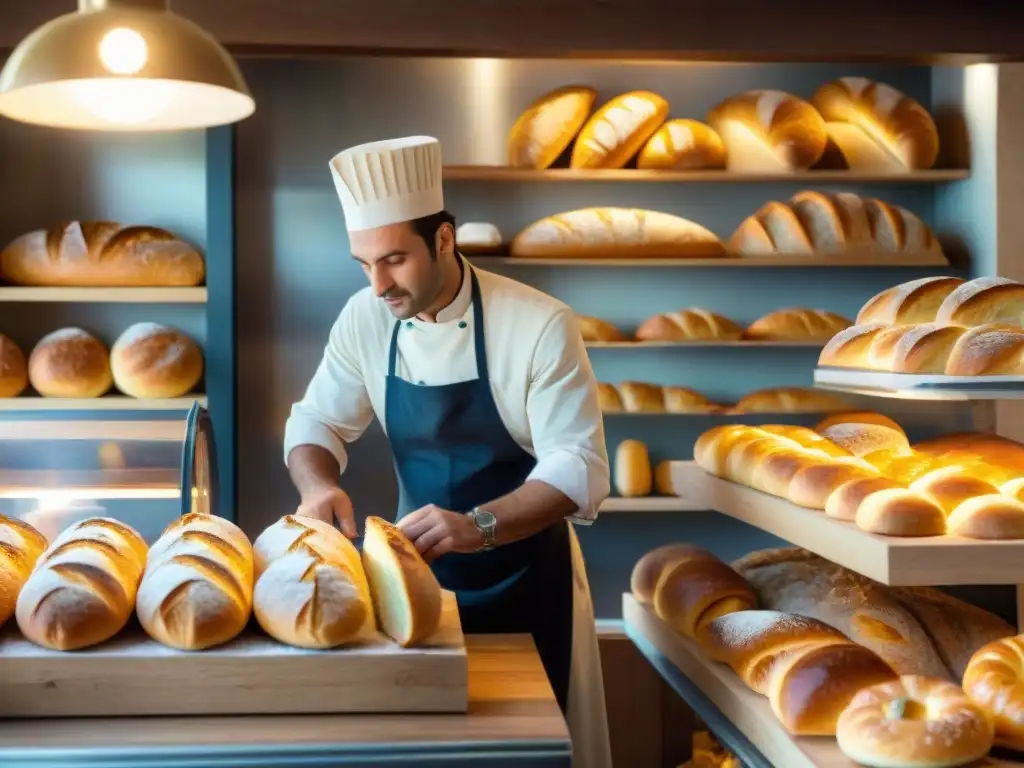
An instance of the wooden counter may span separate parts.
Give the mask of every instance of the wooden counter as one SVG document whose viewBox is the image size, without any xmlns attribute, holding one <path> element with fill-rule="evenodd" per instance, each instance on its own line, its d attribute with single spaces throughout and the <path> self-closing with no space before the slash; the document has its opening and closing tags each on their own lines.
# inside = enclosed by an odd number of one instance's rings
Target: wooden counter
<svg viewBox="0 0 1024 768">
<path fill-rule="evenodd" d="M 4 768 L 111 765 L 150 768 L 188 764 L 253 768 L 286 766 L 387 765 L 443 766 L 462 763 L 493 766 L 570 766 L 571 745 L 567 729 L 531 639 L 524 635 L 467 636 L 470 711 L 464 715 L 348 715 L 38 719 L 0 721 L 0 763 Z"/>
</svg>

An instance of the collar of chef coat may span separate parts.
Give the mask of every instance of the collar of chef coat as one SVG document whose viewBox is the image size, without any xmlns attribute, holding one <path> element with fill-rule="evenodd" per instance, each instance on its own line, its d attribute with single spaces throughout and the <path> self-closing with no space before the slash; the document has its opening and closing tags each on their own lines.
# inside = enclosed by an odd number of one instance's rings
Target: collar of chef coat
<svg viewBox="0 0 1024 768">
<path fill-rule="evenodd" d="M 439 312 L 436 317 L 436 322 L 429 322 L 421 320 L 417 317 L 411 319 L 414 328 L 427 329 L 446 323 L 462 319 L 472 306 L 472 282 L 470 265 L 460 253 L 459 258 L 462 265 L 462 282 L 458 293 L 453 301 Z"/>
</svg>

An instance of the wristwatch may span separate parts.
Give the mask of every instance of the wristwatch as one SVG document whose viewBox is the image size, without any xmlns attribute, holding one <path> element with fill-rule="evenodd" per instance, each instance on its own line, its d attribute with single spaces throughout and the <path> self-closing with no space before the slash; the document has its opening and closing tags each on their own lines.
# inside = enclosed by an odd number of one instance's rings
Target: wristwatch
<svg viewBox="0 0 1024 768">
<path fill-rule="evenodd" d="M 484 543 L 479 551 L 487 551 L 493 549 L 495 545 L 496 525 L 497 521 L 495 517 L 491 512 L 478 508 L 470 510 L 467 514 L 484 536 Z"/>
</svg>

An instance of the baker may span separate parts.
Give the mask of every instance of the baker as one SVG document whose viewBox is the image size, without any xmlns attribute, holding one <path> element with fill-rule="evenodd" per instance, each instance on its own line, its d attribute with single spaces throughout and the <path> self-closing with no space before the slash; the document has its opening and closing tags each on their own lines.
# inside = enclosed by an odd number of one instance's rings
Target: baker
<svg viewBox="0 0 1024 768">
<path fill-rule="evenodd" d="M 609 469 L 596 383 L 574 314 L 568 306 L 526 285 L 472 267 L 457 250 L 454 217 L 444 209 L 441 148 L 437 139 L 419 136 L 364 144 L 340 152 L 329 164 L 345 216 L 352 256 L 365 272 L 370 284 L 349 299 L 332 329 L 322 359 L 302 400 L 294 405 L 286 426 L 285 461 L 302 501 L 298 513 L 338 524 L 349 537 L 357 536 L 352 503 L 338 483 L 347 464 L 347 444 L 356 440 L 376 415 L 389 438 L 399 484 L 398 524 L 432 566 L 442 586 L 455 592 L 466 633 L 531 633 L 571 732 L 576 766 L 611 768 L 602 677 L 590 593 L 578 541 L 568 521 L 592 522 L 609 491 Z"/>
</svg>

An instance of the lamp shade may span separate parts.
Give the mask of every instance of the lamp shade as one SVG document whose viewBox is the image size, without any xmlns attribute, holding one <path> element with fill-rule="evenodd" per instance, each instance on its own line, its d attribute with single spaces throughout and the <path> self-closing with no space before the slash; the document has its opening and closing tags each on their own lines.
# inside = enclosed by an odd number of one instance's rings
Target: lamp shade
<svg viewBox="0 0 1024 768">
<path fill-rule="evenodd" d="M 33 32 L 15 48 L 0 74 L 0 114 L 18 121 L 61 128 L 114 131 L 161 131 L 203 128 L 235 122 L 251 115 L 256 106 L 242 75 L 231 55 L 210 35 L 191 22 L 168 11 L 166 0 L 80 0 L 79 10 L 54 19 Z"/>
</svg>

